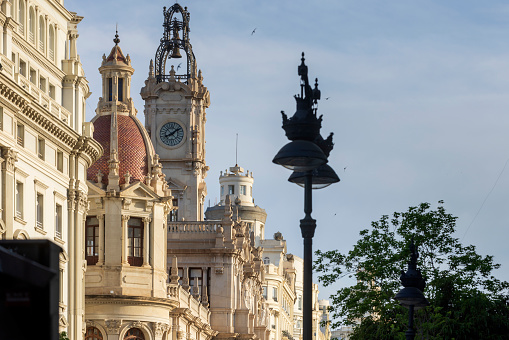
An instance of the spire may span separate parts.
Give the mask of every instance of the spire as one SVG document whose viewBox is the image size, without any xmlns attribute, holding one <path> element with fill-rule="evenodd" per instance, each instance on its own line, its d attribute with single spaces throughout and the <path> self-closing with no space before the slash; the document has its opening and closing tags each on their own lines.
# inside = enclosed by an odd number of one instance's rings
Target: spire
<svg viewBox="0 0 509 340">
<path fill-rule="evenodd" d="M 113 42 L 116 44 L 114 45 L 118 45 L 118 44 L 120 41 L 118 33 L 118 23 L 117 25 L 115 37 L 113 40 Z"/>
</svg>

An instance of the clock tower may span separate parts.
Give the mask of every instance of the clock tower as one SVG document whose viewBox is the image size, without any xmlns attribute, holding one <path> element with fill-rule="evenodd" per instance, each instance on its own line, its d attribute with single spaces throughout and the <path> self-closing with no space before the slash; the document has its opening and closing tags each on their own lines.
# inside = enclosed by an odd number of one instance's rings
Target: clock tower
<svg viewBox="0 0 509 340">
<path fill-rule="evenodd" d="M 176 221 L 203 221 L 203 209 L 205 197 L 207 193 L 205 179 L 208 168 L 205 162 L 205 135 L 206 109 L 210 104 L 209 92 L 202 82 L 203 78 L 197 67 L 195 58 L 189 39 L 189 25 L 190 15 L 186 8 L 177 3 L 169 8 L 164 7 L 164 33 L 154 59 L 150 61 L 149 75 L 140 93 L 145 102 L 145 124 L 156 152 L 160 157 L 166 179 L 174 197 L 173 204 L 179 207 L 177 211 L 169 215 L 169 219 Z"/>
</svg>

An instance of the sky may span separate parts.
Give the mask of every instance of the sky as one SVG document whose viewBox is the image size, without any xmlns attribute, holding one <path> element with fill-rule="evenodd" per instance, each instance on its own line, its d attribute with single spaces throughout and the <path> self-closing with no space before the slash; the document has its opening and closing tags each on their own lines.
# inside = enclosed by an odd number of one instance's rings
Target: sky
<svg viewBox="0 0 509 340">
<path fill-rule="evenodd" d="M 360 231 L 382 216 L 428 201 L 436 209 L 438 200 L 444 200 L 445 210 L 458 217 L 456 236 L 465 244 L 474 244 L 481 255 L 494 255 L 494 261 L 503 265 L 494 275 L 509 281 L 508 223 L 509 183 L 509 41 L 509 5 L 504 1 L 481 2 L 472 0 L 433 1 L 321 0 L 312 2 L 299 0 L 189 0 L 178 1 L 190 11 L 190 39 L 196 59 L 211 97 L 211 106 L 207 109 L 206 138 L 206 164 L 211 167 L 206 179 L 208 190 L 207 207 L 219 201 L 219 173 L 236 163 L 236 133 L 238 137 L 237 164 L 254 173 L 254 202 L 267 211 L 266 236 L 280 231 L 287 242 L 288 252 L 302 257 L 302 242 L 298 221 L 303 218 L 303 189 L 286 181 L 291 171 L 272 163 L 273 156 L 288 142 L 281 127 L 281 109 L 290 116 L 296 111 L 294 95 L 300 92 L 297 69 L 304 51 L 310 79 L 318 78 L 322 99 L 318 105 L 318 113 L 323 115 L 322 136 L 334 132 L 334 147 L 328 161 L 342 181 L 313 193 L 313 217 L 318 220 L 313 249 L 349 251 L 357 241 Z M 130 55 L 134 69 L 131 88 L 139 119 L 144 122 L 143 105 L 139 92 L 148 74 L 149 61 L 154 58 L 163 30 L 163 6 L 170 7 L 174 2 L 156 0 L 148 1 L 72 0 L 65 0 L 66 8 L 85 17 L 79 25 L 78 49 L 92 93 L 87 102 L 87 120 L 92 119 L 101 91 L 99 68 L 103 56 L 111 50 L 117 22 L 122 52 Z M 320 297 L 325 298 L 347 280 L 331 288 L 320 288 Z"/>
</svg>

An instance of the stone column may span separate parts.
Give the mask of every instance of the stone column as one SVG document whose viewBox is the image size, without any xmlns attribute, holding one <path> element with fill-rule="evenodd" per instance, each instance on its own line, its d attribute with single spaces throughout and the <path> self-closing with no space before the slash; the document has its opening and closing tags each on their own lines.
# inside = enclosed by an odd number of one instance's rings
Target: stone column
<svg viewBox="0 0 509 340">
<path fill-rule="evenodd" d="M 121 261 L 122 265 L 129 265 L 128 260 L 127 248 L 128 236 L 128 228 L 127 224 L 130 217 L 129 215 L 122 215 L 122 236 L 121 240 L 122 244 L 121 253 Z"/>
<path fill-rule="evenodd" d="M 144 228 L 143 249 L 143 267 L 150 266 L 150 265 L 154 266 L 153 259 L 153 255 L 151 261 L 149 261 L 149 256 L 152 252 L 153 246 L 153 242 L 154 241 L 150 242 L 150 252 L 149 249 L 149 243 L 150 233 L 151 219 L 147 217 L 145 217 L 141 220 L 144 222 Z"/>
<path fill-rule="evenodd" d="M 5 234 L 6 239 L 13 239 L 14 228 L 15 200 L 14 198 L 15 180 L 14 173 L 15 167 L 15 163 L 17 160 L 17 152 L 10 148 L 2 148 L 2 154 L 4 161 L 2 164 L 2 202 L 3 216 L 6 229 Z"/>
<path fill-rule="evenodd" d="M 2 20 L 0 20 L 0 53 L 5 54 L 4 51 L 4 26 L 5 22 Z"/>
<path fill-rule="evenodd" d="M 77 31 L 71 31 L 69 34 L 70 47 L 68 48 L 70 49 L 69 54 L 69 59 L 73 59 L 76 60 L 77 58 L 77 39 L 79 36 L 80 35 L 75 32 Z"/>
<path fill-rule="evenodd" d="M 97 218 L 99 222 L 99 248 L 98 263 L 95 265 L 102 265 L 104 264 L 104 260 L 105 236 L 104 238 L 105 232 L 105 225 L 104 220 L 105 222 L 105 216 L 103 215 L 98 215 Z"/>
</svg>

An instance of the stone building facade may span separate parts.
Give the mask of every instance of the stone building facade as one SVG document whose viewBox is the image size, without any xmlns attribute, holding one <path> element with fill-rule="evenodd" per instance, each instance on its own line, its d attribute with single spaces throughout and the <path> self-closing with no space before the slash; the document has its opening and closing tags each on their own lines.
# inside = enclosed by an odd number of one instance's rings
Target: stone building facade
<svg viewBox="0 0 509 340">
<path fill-rule="evenodd" d="M 63 251 L 60 256 L 60 331 L 66 331 L 73 340 L 82 338 L 84 326 L 84 244 L 84 219 L 87 207 L 87 190 L 86 173 L 89 166 L 102 155 L 102 147 L 92 137 L 93 127 L 84 121 L 85 113 L 85 101 L 90 92 L 77 51 L 77 26 L 83 18 L 65 9 L 61 1 L 8 0 L 0 3 L 0 140 L 2 173 L 0 177 L 0 239 L 49 239 L 62 247 Z"/>
<path fill-rule="evenodd" d="M 219 204 L 204 211 L 206 189 L 205 134 L 206 110 L 210 104 L 210 94 L 205 86 L 189 40 L 189 11 L 176 4 L 164 10 L 165 31 L 141 93 L 145 101 L 144 124 L 138 120 L 131 95 L 133 69 L 129 55 L 123 54 L 117 34 L 110 52 L 104 55 L 99 69 L 103 82 L 95 117 L 85 123 L 85 101 L 90 93 L 77 51 L 77 26 L 83 18 L 65 9 L 62 0 L 3 0 L 0 9 L 0 189 L 0 239 L 48 238 L 61 246 L 60 331 L 65 331 L 70 339 L 124 339 L 171 340 L 250 339 L 272 340 L 300 338 L 298 298 L 302 296 L 301 259 L 287 253 L 285 240 L 277 232 L 273 239 L 266 238 L 266 212 L 253 203 L 253 174 L 236 165 L 220 175 L 221 199 Z M 327 340 L 320 331 L 316 325 L 317 340 Z"/>
</svg>

